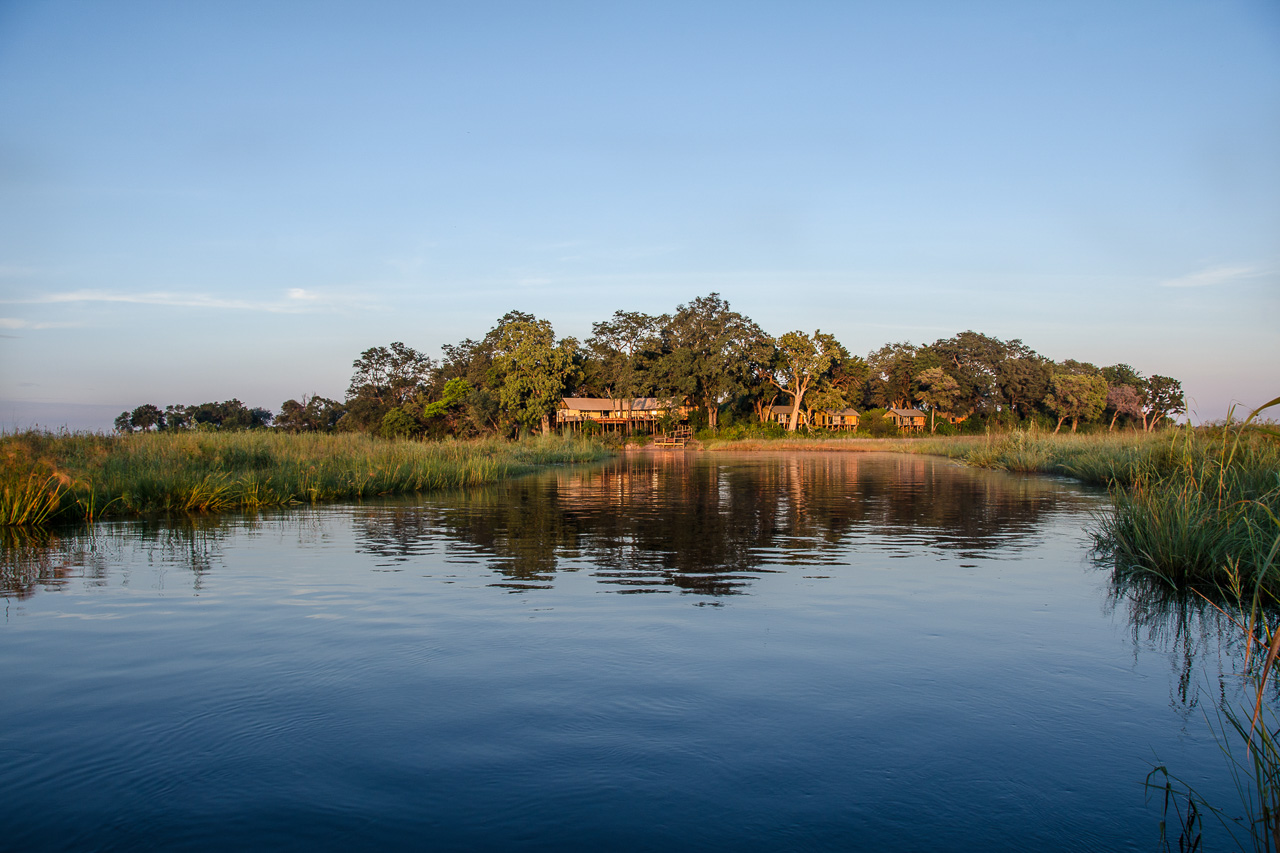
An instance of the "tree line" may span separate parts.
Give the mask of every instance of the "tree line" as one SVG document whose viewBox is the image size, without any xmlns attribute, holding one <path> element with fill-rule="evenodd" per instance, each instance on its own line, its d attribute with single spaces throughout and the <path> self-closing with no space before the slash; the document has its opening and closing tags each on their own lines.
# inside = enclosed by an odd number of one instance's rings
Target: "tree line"
<svg viewBox="0 0 1280 853">
<path fill-rule="evenodd" d="M 814 410 L 854 409 L 863 413 L 860 431 L 887 435 L 897 430 L 882 414 L 888 409 L 918 408 L 928 414 L 930 432 L 977 431 L 1035 422 L 1057 430 L 1092 424 L 1152 431 L 1186 410 L 1180 381 L 1163 375 L 1144 376 L 1125 363 L 1103 367 L 1076 360 L 1054 362 L 1017 340 L 1006 341 L 970 330 L 929 344 L 889 343 L 863 356 L 854 355 L 830 333 L 795 330 L 773 338 L 715 292 L 660 315 L 623 311 L 595 324 L 587 341 L 556 337 L 551 322 L 520 311 L 509 311 L 482 337 L 444 345 L 438 360 L 400 342 L 365 349 L 353 363 L 354 372 L 343 401 L 317 396 L 286 400 L 278 413 L 247 407 L 238 400 L 194 406 L 141 406 L 116 418 L 118 431 L 273 428 L 290 432 L 361 431 L 391 437 L 438 438 L 551 430 L 559 400 L 569 395 L 627 401 L 642 397 L 684 402 L 692 408 L 695 427 L 761 424 L 781 409 L 788 431 L 799 428 Z"/>
</svg>

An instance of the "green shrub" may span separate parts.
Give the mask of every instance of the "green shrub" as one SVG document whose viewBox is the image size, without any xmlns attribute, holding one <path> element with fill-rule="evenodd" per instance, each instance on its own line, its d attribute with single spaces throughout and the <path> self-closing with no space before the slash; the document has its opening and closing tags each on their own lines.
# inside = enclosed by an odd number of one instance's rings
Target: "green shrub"
<svg viewBox="0 0 1280 853">
<path fill-rule="evenodd" d="M 886 410 L 882 408 L 874 408 L 862 413 L 858 431 L 875 438 L 894 438 L 899 437 L 900 433 L 893 421 L 885 416 Z"/>
</svg>

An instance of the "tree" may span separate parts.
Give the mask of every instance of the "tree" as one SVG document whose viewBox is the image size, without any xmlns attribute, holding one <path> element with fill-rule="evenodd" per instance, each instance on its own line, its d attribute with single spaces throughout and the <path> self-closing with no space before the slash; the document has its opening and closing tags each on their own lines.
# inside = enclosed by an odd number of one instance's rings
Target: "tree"
<svg viewBox="0 0 1280 853">
<path fill-rule="evenodd" d="M 847 354 L 832 365 L 829 381 L 830 387 L 845 401 L 845 406 L 864 407 L 864 398 L 866 386 L 871 375 L 871 370 L 866 360 L 859 356 Z"/>
<path fill-rule="evenodd" d="M 444 362 L 439 372 L 440 379 L 446 383 L 452 379 L 462 379 L 468 382 L 471 389 L 460 408 L 462 413 L 454 422 L 458 431 L 476 434 L 499 429 L 503 412 L 498 393 L 498 377 L 494 369 L 494 360 L 498 345 L 507 326 L 516 323 L 535 322 L 533 314 L 512 310 L 503 315 L 481 341 L 468 338 L 455 345 L 443 345 Z"/>
<path fill-rule="evenodd" d="M 433 360 L 401 342 L 394 342 L 388 347 L 373 347 L 362 352 L 352 365 L 355 370 L 347 391 L 347 417 L 344 421 L 344 428 L 370 430 L 380 428 L 381 422 L 388 411 L 409 401 L 426 390 L 435 366 Z"/>
<path fill-rule="evenodd" d="M 1135 387 L 1129 385 L 1111 385 L 1107 391 L 1105 409 L 1114 412 L 1108 427 L 1108 431 L 1112 431 L 1118 418 L 1123 415 L 1140 420 L 1143 416 L 1143 406 L 1142 397 Z"/>
<path fill-rule="evenodd" d="M 659 347 L 659 319 L 639 312 L 616 311 L 611 320 L 593 323 L 593 336 L 587 342 L 588 351 L 594 357 L 589 368 L 601 391 L 611 400 L 619 398 L 624 399 L 624 409 L 629 412 L 636 396 L 646 396 L 653 384 L 648 370 L 657 356 Z"/>
<path fill-rule="evenodd" d="M 1000 364 L 997 371 L 997 379 L 1002 395 L 1014 413 L 1024 418 L 1031 416 L 1035 406 L 1043 400 L 1048 392 L 1051 378 L 1050 362 L 1026 346 L 1019 339 L 1006 343 L 1006 357 Z"/>
<path fill-rule="evenodd" d="M 165 428 L 170 431 L 176 432 L 184 429 L 191 425 L 191 418 L 187 406 L 171 404 L 166 406 L 164 414 Z"/>
<path fill-rule="evenodd" d="M 937 358 L 948 376 L 956 383 L 953 406 L 958 405 L 962 399 L 969 412 L 991 413 L 1000 410 L 1005 402 L 1002 394 L 1000 380 L 1001 369 L 1005 361 L 1022 346 L 1020 341 L 1005 343 L 996 338 L 969 330 L 947 339 L 940 339 L 925 349 Z M 922 368 L 930 369 L 935 366 L 920 364 Z"/>
<path fill-rule="evenodd" d="M 419 428 L 417 421 L 403 407 L 397 407 L 387 412 L 381 423 L 379 431 L 384 438 L 407 438 L 415 435 Z"/>
<path fill-rule="evenodd" d="M 447 381 L 444 386 L 442 399 L 426 404 L 421 415 L 427 419 L 446 415 L 452 409 L 462 404 L 473 389 L 468 380 L 455 378 Z"/>
<path fill-rule="evenodd" d="M 798 425 L 800 409 L 806 392 L 817 383 L 821 383 L 835 363 L 848 354 L 832 335 L 817 331 L 811 336 L 799 331 L 788 332 L 780 337 L 776 343 L 778 353 L 777 370 L 767 380 L 780 391 L 793 399 L 787 426 L 788 431 L 795 431 Z"/>
<path fill-rule="evenodd" d="M 114 419 L 114 427 L 117 432 L 124 433 L 129 433 L 133 432 L 133 428 L 131 418 L 131 413 L 128 411 L 124 411 Z"/>
<path fill-rule="evenodd" d="M 916 399 L 928 407 L 930 412 L 930 425 L 931 433 L 936 431 L 935 413 L 940 410 L 950 413 L 955 413 L 957 404 L 962 398 L 961 385 L 941 368 L 937 367 L 923 371 L 915 377 L 922 389 L 916 393 Z"/>
<path fill-rule="evenodd" d="M 401 342 L 394 342 L 388 347 L 376 347 L 365 350 L 353 364 L 355 371 L 347 392 L 349 397 L 366 396 L 371 397 L 380 403 L 398 405 L 413 397 L 430 379 L 434 364 L 433 360 Z"/>
<path fill-rule="evenodd" d="M 275 428 L 290 432 L 332 432 L 345 410 L 343 404 L 330 399 L 314 395 L 309 397 L 304 395 L 301 403 L 293 399 L 285 401 L 281 406 L 281 411 L 274 421 Z"/>
<path fill-rule="evenodd" d="M 210 402 L 186 407 L 192 421 L 198 428 L 227 430 L 260 428 L 268 425 L 272 419 L 271 411 L 261 407 L 250 408 L 236 398 L 225 402 Z"/>
<path fill-rule="evenodd" d="M 1149 425 L 1143 423 L 1146 429 L 1153 430 L 1174 415 L 1185 412 L 1185 399 L 1180 381 L 1167 376 L 1153 375 L 1146 382 L 1146 399 L 1144 409 L 1149 419 Z"/>
<path fill-rule="evenodd" d="M 1072 432 L 1076 432 L 1080 419 L 1090 420 L 1099 416 L 1105 407 L 1107 384 L 1101 375 L 1067 371 L 1054 372 L 1051 382 L 1051 391 L 1044 401 L 1047 408 L 1057 416 L 1058 420 L 1054 432 L 1058 432 L 1066 419 L 1072 419 Z"/>
<path fill-rule="evenodd" d="M 538 424 L 544 434 L 550 431 L 549 420 L 577 370 L 576 355 L 577 342 L 572 338 L 566 338 L 557 343 L 550 322 L 543 320 L 521 320 L 505 324 L 495 350 L 492 368 L 500 402 L 505 413 L 521 426 L 531 430 Z"/>
<path fill-rule="evenodd" d="M 1135 389 L 1144 389 L 1147 380 L 1130 365 L 1122 363 L 1102 368 L 1101 373 L 1110 386 L 1129 386 Z"/>
<path fill-rule="evenodd" d="M 146 431 L 153 428 L 160 430 L 164 429 L 165 424 L 163 411 L 153 404 L 143 404 L 134 409 L 130 416 L 131 426 L 135 429 Z"/>
<path fill-rule="evenodd" d="M 914 378 L 925 365 L 917 365 L 919 348 L 907 342 L 887 344 L 868 355 L 866 360 L 870 370 L 869 389 L 870 401 L 884 408 L 905 408 L 913 398 L 915 390 Z"/>
<path fill-rule="evenodd" d="M 685 396 L 706 411 L 708 426 L 715 428 L 718 424 L 719 407 L 732 396 L 748 389 L 757 372 L 759 361 L 772 355 L 769 339 L 755 323 L 730 308 L 729 304 L 715 292 L 680 306 L 672 317 L 663 319 L 664 353 L 655 366 L 656 383 L 668 397 Z"/>
</svg>

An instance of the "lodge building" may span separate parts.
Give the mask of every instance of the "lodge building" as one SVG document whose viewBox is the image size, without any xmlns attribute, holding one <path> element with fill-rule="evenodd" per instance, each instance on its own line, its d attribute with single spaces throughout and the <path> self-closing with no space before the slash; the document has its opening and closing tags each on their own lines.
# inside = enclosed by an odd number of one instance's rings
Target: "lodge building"
<svg viewBox="0 0 1280 853">
<path fill-rule="evenodd" d="M 678 422 L 688 422 L 690 408 L 682 402 L 652 397 L 621 399 L 586 397 L 566 397 L 561 400 L 556 412 L 556 424 L 579 430 L 584 424 L 593 423 L 608 431 L 654 431 L 656 424 L 668 414 Z"/>
</svg>

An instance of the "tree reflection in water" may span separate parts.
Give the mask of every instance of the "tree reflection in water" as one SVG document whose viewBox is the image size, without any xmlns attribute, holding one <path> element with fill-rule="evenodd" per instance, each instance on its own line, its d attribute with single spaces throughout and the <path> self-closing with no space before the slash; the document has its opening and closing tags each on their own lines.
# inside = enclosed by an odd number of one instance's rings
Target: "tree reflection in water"
<svg viewBox="0 0 1280 853">
<path fill-rule="evenodd" d="M 827 567 L 847 564 L 863 550 L 906 556 L 926 547 L 955 552 L 963 558 L 982 559 L 1030 545 L 1044 516 L 1065 504 L 1077 509 L 1080 494 L 1047 478 L 1014 476 L 959 468 L 943 460 L 915 456 L 816 453 L 739 455 L 634 453 L 600 468 L 556 472 L 414 505 L 392 503 L 356 513 L 361 547 L 394 561 L 406 561 L 439 546 L 442 533 L 457 556 L 483 559 L 504 579 L 495 585 L 515 590 L 549 586 L 558 572 L 586 569 L 619 592 L 688 592 L 716 596 L 742 592 L 756 575 L 786 567 Z"/>
</svg>

